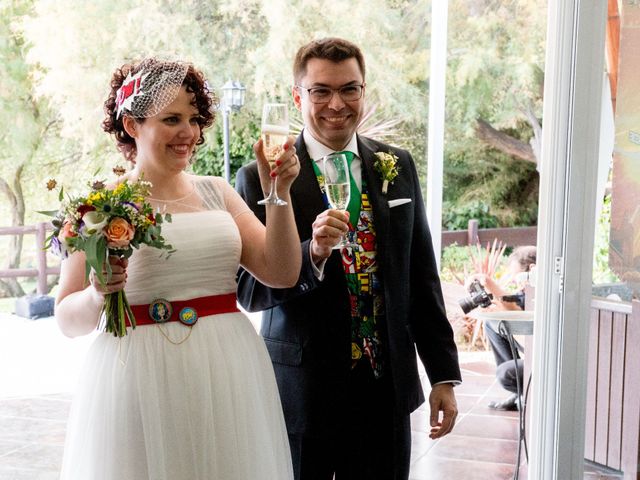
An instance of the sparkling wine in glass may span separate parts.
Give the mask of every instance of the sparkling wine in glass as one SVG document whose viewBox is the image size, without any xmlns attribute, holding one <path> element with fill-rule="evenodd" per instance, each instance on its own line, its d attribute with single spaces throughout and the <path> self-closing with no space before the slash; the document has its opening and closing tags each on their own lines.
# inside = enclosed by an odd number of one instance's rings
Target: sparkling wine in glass
<svg viewBox="0 0 640 480">
<path fill-rule="evenodd" d="M 344 153 L 333 153 L 323 157 L 323 168 L 325 189 L 328 201 L 331 208 L 339 210 L 346 210 L 350 199 L 350 183 L 349 170 L 347 158 Z M 340 242 L 333 248 L 336 249 L 358 246 L 349 241 L 345 233 Z"/>
<path fill-rule="evenodd" d="M 289 125 L 287 105 L 282 103 L 268 103 L 263 106 L 261 133 L 263 144 L 263 152 L 270 165 L 271 169 L 275 168 L 275 162 L 279 156 L 283 153 L 284 144 L 286 143 L 289 131 Z M 287 205 L 287 202 L 281 199 L 277 195 L 277 177 L 271 177 L 270 191 L 267 197 L 257 203 L 261 205 Z"/>
</svg>

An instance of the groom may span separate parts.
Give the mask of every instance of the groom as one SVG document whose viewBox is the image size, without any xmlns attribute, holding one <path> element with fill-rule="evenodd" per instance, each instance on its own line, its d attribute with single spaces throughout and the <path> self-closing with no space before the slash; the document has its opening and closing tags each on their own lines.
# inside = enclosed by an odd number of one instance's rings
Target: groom
<svg viewBox="0 0 640 480">
<path fill-rule="evenodd" d="M 241 304 L 249 311 L 263 310 L 262 333 L 274 366 L 287 425 L 295 473 L 298 480 L 324 479 L 408 479 L 411 438 L 409 414 L 425 401 L 418 371 L 416 349 L 430 379 L 431 439 L 439 438 L 452 431 L 458 411 L 452 386 L 461 380 L 456 348 L 444 304 L 416 169 L 410 153 L 355 134 L 364 109 L 365 87 L 365 62 L 359 47 L 343 39 L 329 38 L 314 41 L 300 48 L 295 58 L 293 100 L 303 117 L 305 126 L 295 145 L 301 164 L 301 172 L 291 189 L 291 198 L 303 249 L 303 265 L 298 284 L 291 289 L 273 289 L 259 283 L 246 271 L 239 272 L 238 296 Z M 334 151 L 346 151 L 354 180 L 348 212 L 330 210 L 322 192 L 322 156 Z M 266 211 L 256 203 L 264 196 L 255 162 L 238 170 L 236 189 L 263 222 Z M 356 249 L 332 250 L 345 231 L 361 245 Z M 379 171 L 384 163 L 386 174 Z"/>
</svg>

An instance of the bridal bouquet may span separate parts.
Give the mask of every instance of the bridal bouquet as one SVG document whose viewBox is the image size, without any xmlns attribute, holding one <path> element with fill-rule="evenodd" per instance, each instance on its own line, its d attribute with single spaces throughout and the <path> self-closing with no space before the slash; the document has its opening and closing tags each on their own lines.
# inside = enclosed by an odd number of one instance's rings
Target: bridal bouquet
<svg viewBox="0 0 640 480">
<path fill-rule="evenodd" d="M 65 259 L 71 252 L 84 251 L 86 258 L 86 279 L 93 268 L 99 281 L 105 286 L 111 276 L 111 266 L 108 260 L 109 255 L 124 258 L 130 257 L 134 250 L 144 245 L 163 250 L 167 256 L 175 251 L 171 245 L 167 244 L 161 234 L 161 226 L 164 221 L 171 221 L 170 214 L 154 213 L 152 207 L 145 199 L 149 196 L 151 183 L 143 180 L 130 183 L 126 180 L 111 189 L 100 181 L 89 183 L 90 190 L 85 196 L 73 197 L 67 196 L 66 201 L 62 188 L 59 193 L 60 207 L 58 211 L 40 212 L 55 218 L 52 222 L 54 229 L 52 234 L 46 239 L 45 248 Z M 118 337 L 126 335 L 126 318 L 131 327 L 135 329 L 136 321 L 123 290 L 105 295 L 105 301 L 102 309 L 104 329 Z M 56 187 L 56 180 L 50 180 L 46 186 L 50 190 Z"/>
</svg>

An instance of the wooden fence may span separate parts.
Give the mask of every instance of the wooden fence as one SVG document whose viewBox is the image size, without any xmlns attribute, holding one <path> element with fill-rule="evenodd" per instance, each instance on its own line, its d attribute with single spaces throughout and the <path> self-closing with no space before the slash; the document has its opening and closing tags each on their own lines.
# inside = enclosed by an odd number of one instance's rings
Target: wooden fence
<svg viewBox="0 0 640 480">
<path fill-rule="evenodd" d="M 16 235 L 35 234 L 36 254 L 36 268 L 26 269 L 0 269 L 0 278 L 31 277 L 37 277 L 37 293 L 43 295 L 47 293 L 47 275 L 56 275 L 60 273 L 60 266 L 48 267 L 47 264 L 46 252 L 43 248 L 46 237 L 46 231 L 52 229 L 50 222 L 41 222 L 35 225 L 8 227 L 0 227 L 0 235 Z"/>
<path fill-rule="evenodd" d="M 623 472 L 624 478 L 630 480 L 640 478 L 637 468 L 640 455 L 640 371 L 637 367 L 640 363 L 640 351 L 638 347 L 640 340 L 640 302 L 618 302 L 593 298 L 591 305 L 589 357 L 586 409 L 585 442 L 585 458 L 590 461 Z"/>
<path fill-rule="evenodd" d="M 537 227 L 490 228 L 488 229 L 478 229 L 478 220 L 469 220 L 467 230 L 447 231 L 442 232 L 442 248 L 449 246 L 455 243 L 462 246 L 467 245 L 474 245 L 478 243 L 483 245 L 497 239 L 501 241 L 510 247 L 526 245 L 536 245 L 537 241 Z"/>
<path fill-rule="evenodd" d="M 468 245 L 474 245 L 479 242 L 483 244 L 498 239 L 509 246 L 528 245 L 536 245 L 537 227 L 498 228 L 486 229 L 479 229 L 477 220 L 469 220 L 468 230 L 450 231 L 442 231 L 442 248 L 456 243 L 461 246 Z M 60 274 L 60 267 L 47 267 L 46 251 L 39 247 L 45 244 L 46 231 L 52 229 L 50 222 L 42 222 L 35 225 L 10 227 L 0 227 L 0 235 L 16 235 L 35 234 L 36 240 L 36 268 L 26 269 L 0 269 L 0 278 L 31 277 L 37 277 L 37 294 L 47 294 L 47 276 Z"/>
</svg>

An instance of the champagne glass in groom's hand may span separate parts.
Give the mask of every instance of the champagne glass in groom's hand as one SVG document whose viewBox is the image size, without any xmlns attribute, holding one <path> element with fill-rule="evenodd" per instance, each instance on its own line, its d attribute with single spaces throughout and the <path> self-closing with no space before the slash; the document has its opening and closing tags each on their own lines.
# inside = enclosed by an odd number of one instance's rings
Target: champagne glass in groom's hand
<svg viewBox="0 0 640 480">
<path fill-rule="evenodd" d="M 283 148 L 287 140 L 289 129 L 289 125 L 287 105 L 280 103 L 267 103 L 263 107 L 261 130 L 263 145 L 263 152 L 273 171 L 277 159 L 283 152 Z M 261 205 L 287 205 L 287 202 L 279 198 L 277 194 L 277 177 L 272 177 L 271 180 L 269 195 L 257 203 Z"/>
<path fill-rule="evenodd" d="M 331 208 L 338 210 L 346 210 L 350 200 L 350 177 L 349 168 L 346 155 L 343 153 L 333 153 L 323 157 L 324 183 L 328 202 Z M 349 247 L 356 247 L 358 246 L 349 240 L 347 234 L 343 234 L 340 242 L 333 249 L 337 249 Z"/>
</svg>

